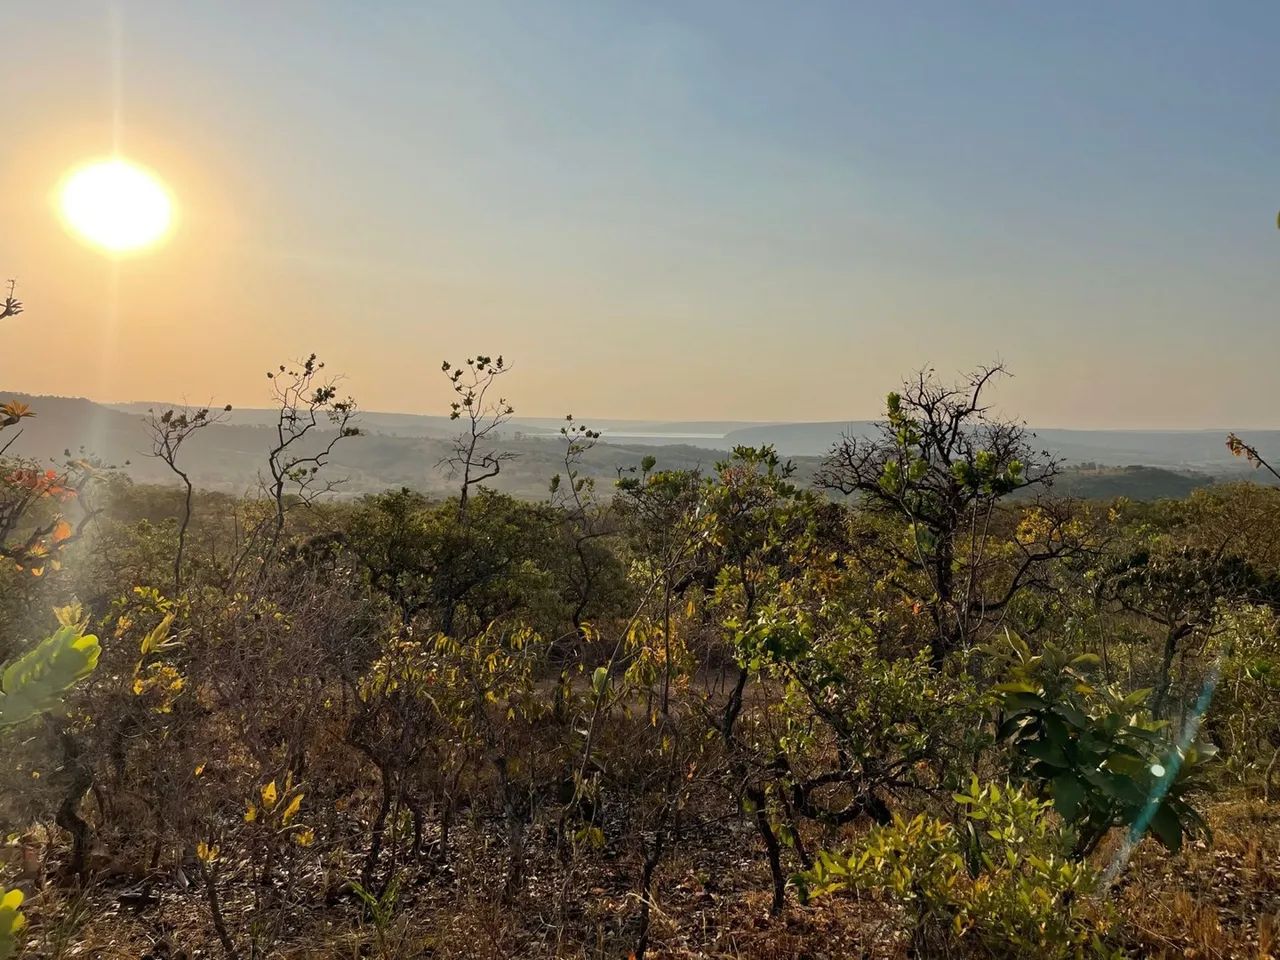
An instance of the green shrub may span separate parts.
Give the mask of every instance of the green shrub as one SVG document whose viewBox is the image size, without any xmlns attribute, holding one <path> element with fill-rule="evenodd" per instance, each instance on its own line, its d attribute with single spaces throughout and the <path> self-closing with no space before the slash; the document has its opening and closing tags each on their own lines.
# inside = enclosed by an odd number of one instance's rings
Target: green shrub
<svg viewBox="0 0 1280 960">
<path fill-rule="evenodd" d="M 1003 653 L 1011 663 L 1007 681 L 996 687 L 1001 699 L 1001 724 L 997 737 L 1013 747 L 1015 772 L 1037 786 L 1067 822 L 1073 835 L 1073 855 L 1080 859 L 1092 852 L 1112 828 L 1126 827 L 1134 841 L 1149 833 L 1172 852 L 1180 848 L 1184 834 L 1206 833 L 1207 824 L 1190 800 L 1205 787 L 1204 768 L 1215 752 L 1209 745 L 1180 744 L 1170 737 L 1167 722 L 1152 719 L 1144 708 L 1151 691 L 1142 689 L 1126 693 L 1091 682 L 1086 671 L 1098 662 L 1092 654 L 1073 655 L 1047 642 L 1041 653 L 1033 656 L 1024 641 L 1008 632 Z"/>
<path fill-rule="evenodd" d="M 1093 958 L 1121 956 L 1108 942 L 1110 919 L 1104 906 L 1090 897 L 1097 878 L 1091 868 L 1064 855 L 1061 834 L 1050 815 L 1051 805 L 1012 787 L 980 786 L 975 778 L 967 792 L 954 796 L 964 812 L 959 826 L 920 814 L 909 820 L 897 815 L 891 824 L 875 828 L 848 854 L 820 853 L 814 867 L 795 878 L 803 894 L 810 897 L 850 892 L 882 899 L 899 909 L 917 955 L 947 955 L 958 952 L 987 957 Z"/>
</svg>

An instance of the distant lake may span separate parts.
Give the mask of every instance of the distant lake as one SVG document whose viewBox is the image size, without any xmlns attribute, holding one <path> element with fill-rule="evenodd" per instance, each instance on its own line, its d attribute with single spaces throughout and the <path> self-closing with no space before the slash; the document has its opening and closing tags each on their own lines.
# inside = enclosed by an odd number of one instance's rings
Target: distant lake
<svg viewBox="0 0 1280 960">
<path fill-rule="evenodd" d="M 633 439 L 673 440 L 694 439 L 711 439 L 720 440 L 724 438 L 724 434 L 706 433 L 661 433 L 631 432 L 602 430 L 602 435 L 606 438 L 615 437 Z"/>
<path fill-rule="evenodd" d="M 668 432 L 618 431 L 602 428 L 600 432 L 602 441 L 616 440 L 651 445 L 688 443 L 696 441 L 714 441 L 713 446 L 722 446 L 726 436 L 722 433 L 696 432 Z M 558 433 L 530 433 L 525 434 L 546 439 L 560 437 Z"/>
</svg>

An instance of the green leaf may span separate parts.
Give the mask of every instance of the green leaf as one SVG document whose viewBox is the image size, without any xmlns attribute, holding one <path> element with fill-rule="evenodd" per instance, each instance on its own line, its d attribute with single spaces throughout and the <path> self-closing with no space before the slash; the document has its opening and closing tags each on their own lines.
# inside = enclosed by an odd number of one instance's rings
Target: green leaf
<svg viewBox="0 0 1280 960">
<path fill-rule="evenodd" d="M 1008 718 L 1003 722 L 999 728 L 996 737 L 997 741 L 1002 742 L 1009 739 L 1021 729 L 1026 720 L 1024 715 L 1019 715 Z"/>
<path fill-rule="evenodd" d="M 999 692 L 1006 693 L 1019 693 L 1036 694 L 1041 688 L 1037 685 L 1029 682 L 1021 681 L 1010 681 L 995 685 L 993 689 Z"/>
<path fill-rule="evenodd" d="M 1055 714 L 1077 729 L 1083 729 L 1087 727 L 1089 722 L 1085 714 L 1076 708 L 1068 704 L 1063 703 L 1059 703 L 1054 705 L 1052 709 Z"/>
<path fill-rule="evenodd" d="M 1052 792 L 1054 805 L 1059 814 L 1068 821 L 1075 819 L 1080 806 L 1086 795 L 1086 789 L 1073 773 L 1063 773 L 1052 780 Z"/>
<path fill-rule="evenodd" d="M 971 878 L 977 879 L 981 871 L 982 865 L 982 846 L 979 832 L 972 820 L 967 820 L 965 824 L 966 832 L 966 842 L 964 846 L 964 856 L 966 867 Z"/>
<path fill-rule="evenodd" d="M 1098 771 L 1084 771 L 1084 778 L 1108 796 L 1131 807 L 1139 808 L 1145 803 L 1146 795 L 1130 777 L 1102 770 Z"/>
<path fill-rule="evenodd" d="M 14 725 L 56 707 L 68 689 L 91 672 L 97 663 L 101 648 L 95 635 L 82 635 L 79 626 L 65 626 L 5 668 L 0 679 L 0 726 Z"/>
<path fill-rule="evenodd" d="M 1179 851 L 1182 844 L 1183 834 L 1182 823 L 1174 811 L 1166 804 L 1162 804 L 1157 810 L 1151 821 L 1150 830 L 1164 846 L 1173 852 Z"/>
<path fill-rule="evenodd" d="M 1016 713 L 1031 711 L 1038 711 L 1047 709 L 1048 705 L 1043 698 L 1033 693 L 1019 692 L 1008 693 L 1004 698 L 1004 706 L 1007 712 Z"/>
<path fill-rule="evenodd" d="M 1023 751 L 1034 758 L 1053 767 L 1064 769 L 1068 767 L 1069 763 L 1062 749 L 1057 744 L 1046 741 L 1035 740 L 1037 741 L 1027 741 L 1022 744 Z"/>
</svg>

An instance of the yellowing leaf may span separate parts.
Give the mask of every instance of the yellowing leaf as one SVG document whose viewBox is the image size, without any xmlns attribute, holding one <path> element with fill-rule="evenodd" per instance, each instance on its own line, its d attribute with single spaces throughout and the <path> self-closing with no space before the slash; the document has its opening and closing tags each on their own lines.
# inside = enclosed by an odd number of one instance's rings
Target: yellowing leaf
<svg viewBox="0 0 1280 960">
<path fill-rule="evenodd" d="M 254 822 L 257 818 L 257 807 L 251 801 L 247 807 L 244 817 L 244 822 Z"/>
<path fill-rule="evenodd" d="M 209 845 L 203 842 L 197 843 L 196 850 L 196 854 L 199 859 L 206 863 L 210 863 L 216 860 L 219 854 L 219 848 L 215 845 Z"/>
<path fill-rule="evenodd" d="M 170 613 L 141 641 L 140 650 L 143 657 L 162 648 L 168 636 L 169 629 L 174 619 L 174 614 Z"/>
<path fill-rule="evenodd" d="M 294 835 L 295 842 L 304 847 L 310 846 L 314 841 L 314 830 L 309 828 L 299 832 Z"/>
<path fill-rule="evenodd" d="M 6 958 L 12 956 L 17 947 L 15 939 L 27 922 L 19 909 L 25 897 L 22 891 L 15 889 L 5 890 L 0 898 L 0 957 Z"/>
<path fill-rule="evenodd" d="M 54 613 L 59 625 L 63 627 L 75 627 L 82 631 L 87 627 L 89 619 L 83 612 L 82 604 L 74 603 L 66 606 L 55 608 Z"/>
<path fill-rule="evenodd" d="M 261 796 L 263 807 L 271 808 L 276 805 L 278 798 L 278 792 L 276 784 L 274 780 L 261 788 Z"/>
<path fill-rule="evenodd" d="M 294 796 L 292 800 L 285 809 L 282 815 L 282 824 L 287 825 L 290 821 L 298 812 L 304 795 L 300 792 Z"/>
</svg>

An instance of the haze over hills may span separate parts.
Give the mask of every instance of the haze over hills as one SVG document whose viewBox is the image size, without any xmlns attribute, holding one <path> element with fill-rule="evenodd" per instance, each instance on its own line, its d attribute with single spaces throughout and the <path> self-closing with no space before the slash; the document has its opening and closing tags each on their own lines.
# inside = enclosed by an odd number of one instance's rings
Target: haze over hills
<svg viewBox="0 0 1280 960">
<path fill-rule="evenodd" d="M 1241 463 L 1228 452 L 1224 442 L 1229 428 L 1182 431 L 1178 430 L 1084 430 L 1034 427 L 1034 444 L 1070 464 L 1091 462 L 1111 466 L 1139 465 L 1231 473 L 1240 468 Z M 823 455 L 843 434 L 868 435 L 875 425 L 866 421 L 844 423 L 834 422 L 753 425 L 731 431 L 725 438 L 728 443 L 752 445 L 771 444 L 786 455 Z M 1250 431 L 1250 441 L 1262 449 L 1275 449 L 1280 443 L 1280 431 Z"/>
<path fill-rule="evenodd" d="M 1245 464 L 1230 456 L 1223 443 L 1226 431 L 1173 431 L 1036 429 L 1036 443 L 1071 467 L 1060 482 L 1061 492 L 1083 496 L 1177 497 L 1216 479 L 1254 477 Z M 771 424 L 734 421 L 690 421 L 582 420 L 603 433 L 602 442 L 585 456 L 583 471 L 601 480 L 611 480 L 652 453 L 664 468 L 709 467 L 733 446 L 771 444 L 795 462 L 800 480 L 808 480 L 829 448 L 844 434 L 867 435 L 875 428 L 870 421 Z M 169 407 L 162 403 L 103 404 L 85 399 L 5 394 L 6 398 L 24 401 L 37 411 L 8 453 L 40 460 L 58 460 L 65 450 L 86 452 L 120 468 L 141 482 L 170 482 L 172 478 L 163 465 L 148 456 L 150 446 L 142 419 L 148 409 Z M 453 488 L 446 468 L 438 464 L 449 454 L 449 440 L 458 427 L 449 417 L 374 411 L 359 414 L 362 437 L 339 445 L 332 460 L 334 475 L 348 477 L 342 493 L 356 495 L 404 486 L 443 495 Z M 255 487 L 271 440 L 272 410 L 248 408 L 233 410 L 227 423 L 207 428 L 183 450 L 194 482 L 206 488 L 240 492 Z M 505 426 L 500 443 L 518 455 L 492 484 L 495 488 L 525 497 L 543 497 L 550 477 L 562 469 L 563 445 L 558 434 L 563 418 L 517 418 Z M 1280 430 L 1250 433 L 1250 441 L 1265 449 L 1280 448 Z"/>
<path fill-rule="evenodd" d="M 1105 466 L 1156 466 L 1230 475 L 1241 469 L 1241 463 L 1226 450 L 1224 440 L 1229 428 L 1190 430 L 1083 429 L 1034 427 L 1035 444 L 1068 464 L 1093 463 Z M 685 444 L 713 450 L 729 450 L 738 445 L 772 445 L 783 455 L 793 457 L 823 457 L 844 435 L 869 436 L 876 430 L 874 421 L 773 422 L 725 421 L 655 421 L 583 417 L 582 422 L 603 432 L 606 442 L 651 445 Z M 388 412 L 362 411 L 360 415 L 363 430 L 388 436 L 448 438 L 456 432 L 456 425 L 445 416 Z M 556 438 L 564 418 L 515 417 L 507 429 L 531 438 Z M 232 412 L 231 423 L 267 426 L 274 421 L 275 412 L 264 408 L 238 408 Z M 1250 440 L 1264 450 L 1280 448 L 1280 430 L 1250 431 Z M 144 415 L 151 406 L 160 409 L 173 404 L 136 402 L 125 404 L 103 404 L 111 409 Z"/>
</svg>

